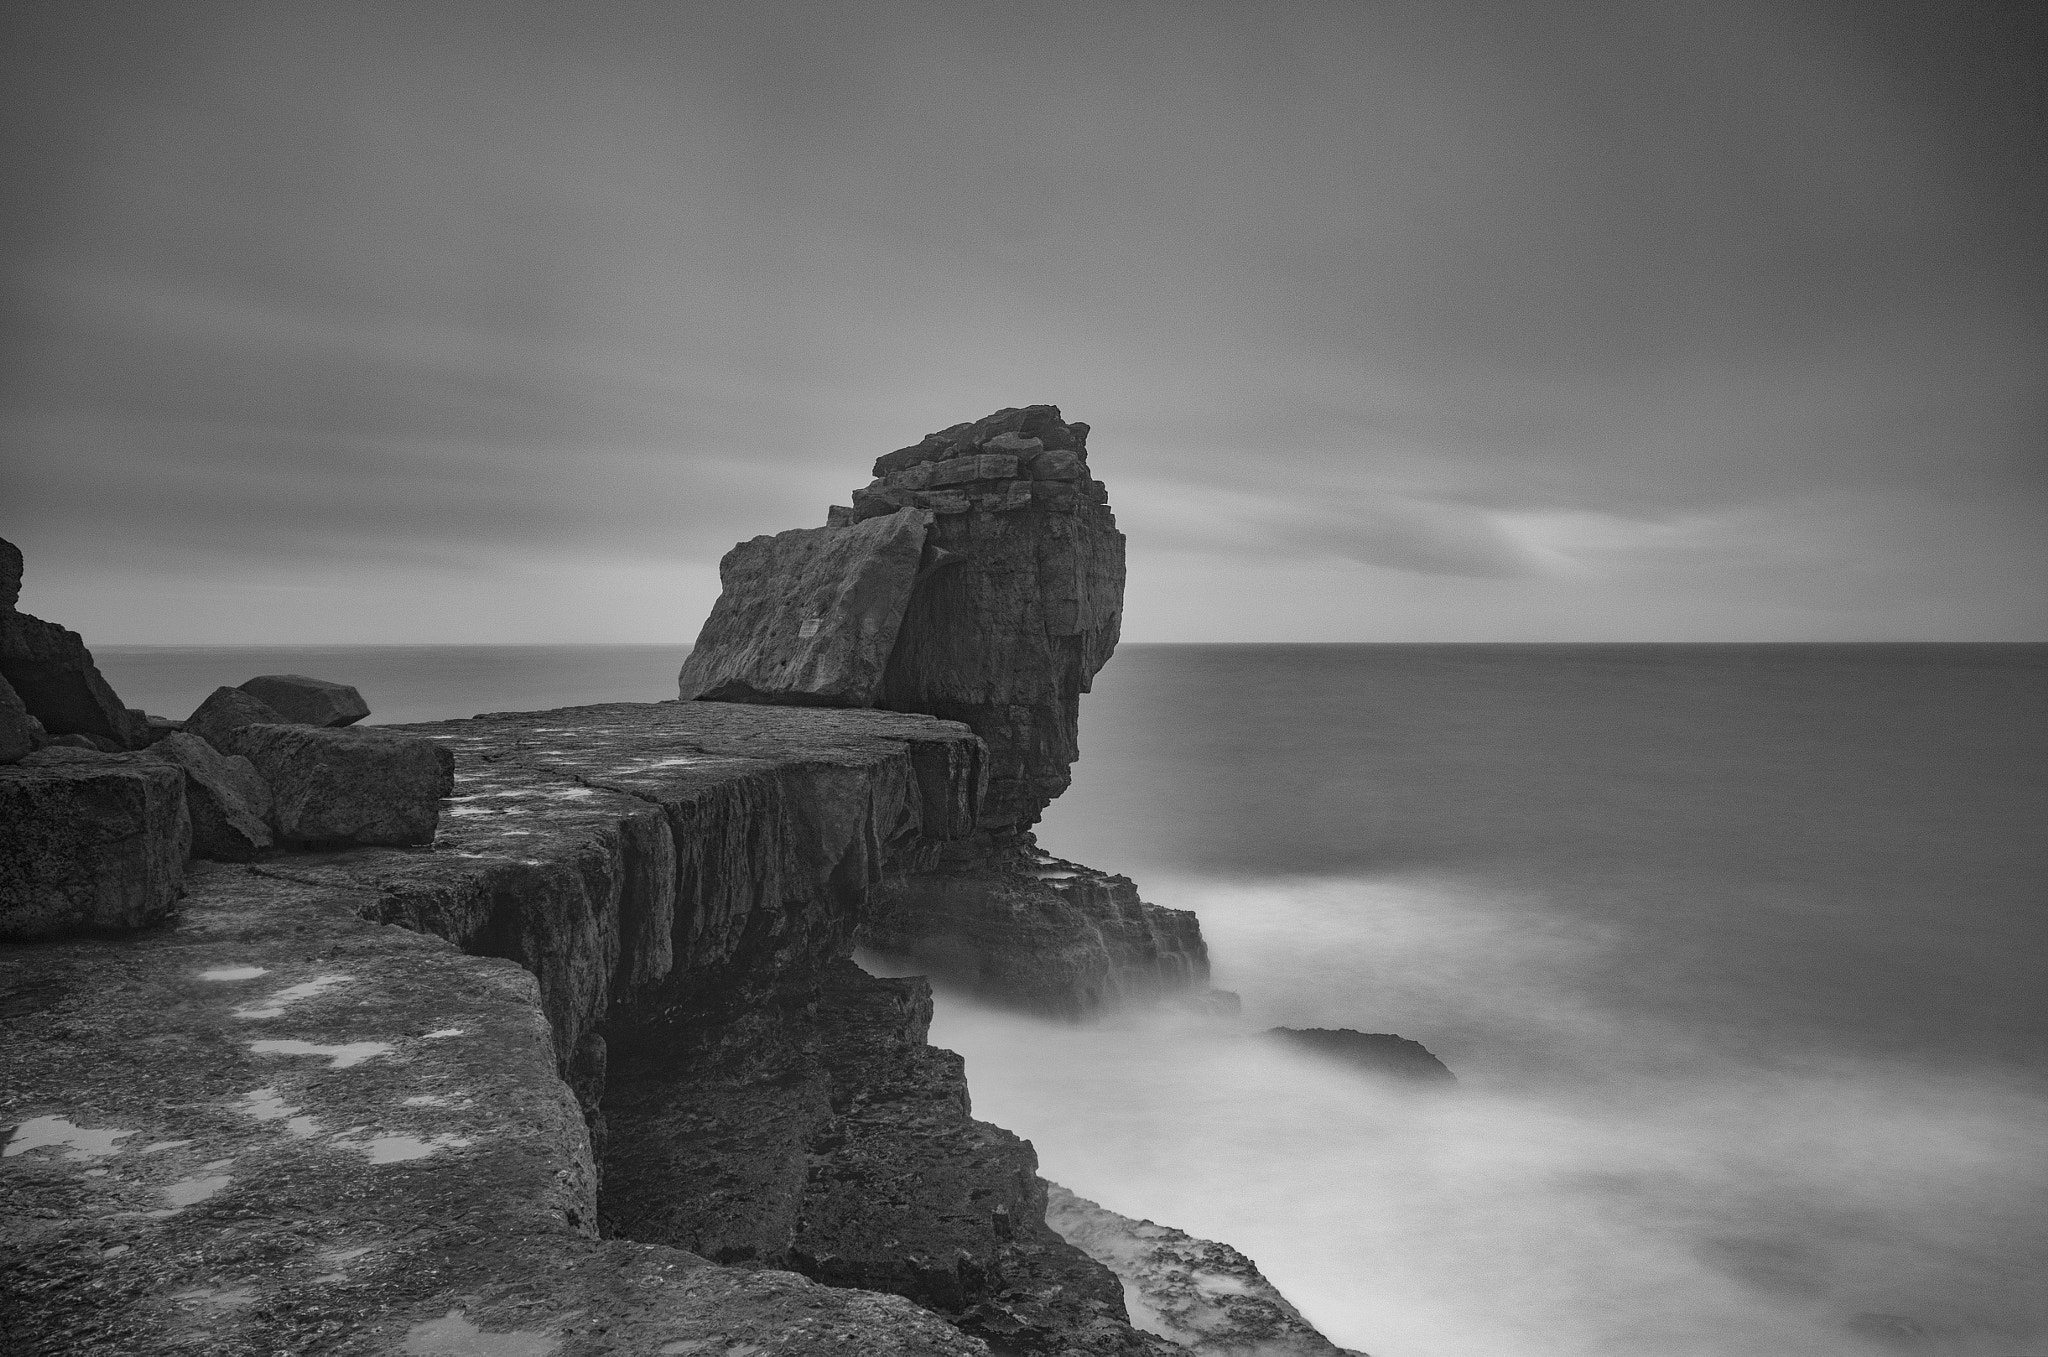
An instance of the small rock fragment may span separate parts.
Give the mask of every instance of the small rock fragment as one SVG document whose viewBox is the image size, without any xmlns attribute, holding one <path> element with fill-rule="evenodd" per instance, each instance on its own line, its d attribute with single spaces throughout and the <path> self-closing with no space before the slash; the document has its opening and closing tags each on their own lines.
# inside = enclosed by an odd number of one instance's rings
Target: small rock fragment
<svg viewBox="0 0 2048 1357">
<path fill-rule="evenodd" d="M 288 722 L 327 727 L 346 727 L 370 715 L 370 710 L 355 687 L 300 675 L 260 675 L 239 685 L 240 690 L 250 694 L 280 713 Z"/>
</svg>

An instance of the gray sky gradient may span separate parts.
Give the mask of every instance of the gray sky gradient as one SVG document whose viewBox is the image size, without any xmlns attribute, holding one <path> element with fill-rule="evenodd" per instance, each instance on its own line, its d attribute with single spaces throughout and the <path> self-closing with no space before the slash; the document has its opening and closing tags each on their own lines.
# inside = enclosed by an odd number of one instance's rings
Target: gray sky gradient
<svg viewBox="0 0 2048 1357">
<path fill-rule="evenodd" d="M 2048 639 L 2048 48 L 2030 6 L 1769 2 L 1091 4 L 70 4 L 12 5 L 0 36 L 7 211 L 0 225 L 0 531 L 28 553 L 24 607 L 109 642 L 689 640 L 711 604 L 717 557 L 738 538 L 821 522 L 881 453 L 1000 406 L 1050 400 L 1085 421 L 1133 552 L 1126 635 L 1139 639 Z"/>
</svg>

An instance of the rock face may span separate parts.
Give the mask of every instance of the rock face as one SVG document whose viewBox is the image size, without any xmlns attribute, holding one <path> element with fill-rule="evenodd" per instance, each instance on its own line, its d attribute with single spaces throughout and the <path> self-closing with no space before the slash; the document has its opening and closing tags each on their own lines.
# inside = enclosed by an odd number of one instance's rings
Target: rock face
<svg viewBox="0 0 2048 1357">
<path fill-rule="evenodd" d="M 1144 903 L 1128 880 L 1047 858 L 1029 831 L 1068 782 L 1078 751 L 1078 702 L 1117 644 L 1125 549 L 1102 484 L 1089 476 L 1086 424 L 1065 422 L 1056 406 L 1011 408 L 949 428 L 876 460 L 874 481 L 828 515 L 828 526 L 741 543 L 721 564 L 723 592 L 679 680 L 684 699 L 863 706 L 934 715 L 968 725 L 988 748 L 988 789 L 973 839 L 948 846 L 932 873 L 895 878 L 875 891 L 863 929 L 864 943 L 994 999 L 1076 1015 L 1125 998 L 1206 984 L 1207 958 L 1194 916 Z"/>
<path fill-rule="evenodd" d="M 109 742 L 112 747 L 122 749 L 141 748 L 148 740 L 143 714 L 126 708 L 99 672 L 80 635 L 10 608 L 0 611 L 0 674 L 14 690 L 26 708 L 52 736 L 78 734 Z"/>
<path fill-rule="evenodd" d="M 738 544 L 720 562 L 722 592 L 678 678 L 683 699 L 873 707 L 919 571 L 932 514 L 912 509 L 842 529 L 792 530 Z"/>
<path fill-rule="evenodd" d="M 191 838 L 182 772 L 164 765 L 85 751 L 54 749 L 29 755 L 25 761 L 0 770 L 0 877 L 0 941 L 42 940 L 79 932 L 128 930 L 156 923 L 168 914 L 179 897 Z"/>
<path fill-rule="evenodd" d="M 355 687 L 299 675 L 267 675 L 250 679 L 239 685 L 241 691 L 246 692 L 282 715 L 287 722 L 326 727 L 346 727 L 368 716 L 371 711 Z"/>
<path fill-rule="evenodd" d="M 4 678 L 0 678 L 0 766 L 15 763 L 36 748 L 45 739 L 45 732 Z"/>
<path fill-rule="evenodd" d="M 1355 1350 L 1338 1348 L 1307 1322 L 1262 1275 L 1253 1261 L 1228 1245 L 1194 1238 L 1180 1230 L 1122 1216 L 1050 1183 L 1046 1221 L 1061 1236 L 1113 1271 L 1121 1279 L 1133 1323 L 1191 1352 L 1220 1357 L 1366 1357 Z"/>
<path fill-rule="evenodd" d="M 441 801 L 453 787 L 453 752 L 443 744 L 380 730 L 346 730 L 300 725 L 250 724 L 214 732 L 216 747 L 247 760 L 271 791 L 273 824 L 280 840 L 300 846 L 406 846 L 432 843 L 438 823 Z"/>
<path fill-rule="evenodd" d="M 24 560 L 22 552 L 16 545 L 4 539 L 0 539 L 0 611 L 14 610 L 18 603 L 24 572 Z"/>
<path fill-rule="evenodd" d="M 267 784 L 246 757 L 222 755 L 198 736 L 183 732 L 165 733 L 150 745 L 147 756 L 175 765 L 184 772 L 186 800 L 191 820 L 192 856 L 223 861 L 246 861 L 261 855 L 274 841 L 268 824 L 272 811 L 272 798 Z"/>
<path fill-rule="evenodd" d="M 1426 1082 L 1457 1082 L 1451 1070 L 1420 1043 L 1392 1034 L 1359 1032 L 1351 1029 L 1293 1029 L 1282 1027 L 1267 1030 L 1265 1036 L 1368 1073 L 1390 1075 Z"/>
</svg>

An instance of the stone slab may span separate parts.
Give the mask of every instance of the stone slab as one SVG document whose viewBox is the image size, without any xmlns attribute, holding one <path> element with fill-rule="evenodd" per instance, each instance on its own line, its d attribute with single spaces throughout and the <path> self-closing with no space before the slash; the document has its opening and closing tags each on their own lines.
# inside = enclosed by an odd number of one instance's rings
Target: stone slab
<svg viewBox="0 0 2048 1357">
<path fill-rule="evenodd" d="M 76 734 L 107 740 L 120 748 L 140 748 L 148 739 L 142 714 L 126 708 L 99 671 L 79 634 L 10 608 L 0 610 L 0 675 L 10 684 L 30 712 L 52 736 Z"/>
<path fill-rule="evenodd" d="M 248 758 L 220 753 L 200 737 L 181 730 L 162 734 L 147 747 L 146 756 L 178 766 L 185 775 L 186 802 L 192 825 L 191 855 L 220 861 L 246 861 L 261 855 L 274 844 L 268 822 L 273 804 L 269 788 Z"/>
<path fill-rule="evenodd" d="M 917 576 L 931 514 L 920 509 L 900 509 L 845 528 L 798 529 L 738 544 L 720 561 L 721 593 L 679 675 L 682 699 L 857 707 L 873 705 Z"/>
<path fill-rule="evenodd" d="M 213 732 L 212 743 L 223 752 L 246 758 L 270 789 L 274 829 L 281 842 L 312 846 L 405 846 L 432 843 L 438 823 L 441 801 L 453 788 L 453 752 L 444 745 L 396 733 L 389 728 L 341 729 L 302 725 L 252 724 Z"/>
</svg>

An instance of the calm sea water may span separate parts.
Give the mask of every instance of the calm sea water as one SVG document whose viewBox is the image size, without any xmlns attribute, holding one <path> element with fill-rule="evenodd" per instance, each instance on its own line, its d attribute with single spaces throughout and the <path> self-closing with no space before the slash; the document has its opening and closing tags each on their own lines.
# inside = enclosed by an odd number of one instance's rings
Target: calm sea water
<svg viewBox="0 0 2048 1357">
<path fill-rule="evenodd" d="M 1241 993 L 1239 1023 L 1155 1015 L 1082 1026 L 1037 1023 L 943 996 L 933 1039 L 967 1055 L 977 1113 L 1033 1138 L 1048 1175 L 1115 1208 L 1237 1244 L 1336 1340 L 1387 1357 L 1683 1357 L 1693 1354 L 2048 1354 L 2048 646 L 1125 646 L 1083 703 L 1084 761 L 1040 832 L 1055 852 L 1137 877 L 1148 899 L 1200 911 L 1220 983 Z M 305 671 L 358 684 L 383 721 L 670 694 L 683 648 L 100 649 L 102 665 L 129 703 L 180 716 L 212 688 L 262 672 Z M 1424 1041 L 1460 1074 L 1455 1090 L 1417 1091 L 1313 1063 L 1250 1035 L 1273 1024 L 1389 1030 Z"/>
</svg>

